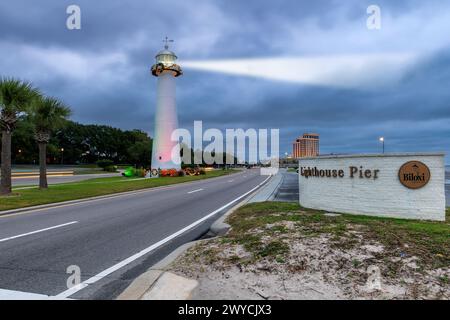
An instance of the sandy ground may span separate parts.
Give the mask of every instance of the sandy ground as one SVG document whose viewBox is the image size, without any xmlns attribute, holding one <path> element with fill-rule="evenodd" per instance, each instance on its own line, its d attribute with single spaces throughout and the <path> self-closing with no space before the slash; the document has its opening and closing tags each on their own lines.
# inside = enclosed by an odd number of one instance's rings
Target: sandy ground
<svg viewBox="0 0 450 320">
<path fill-rule="evenodd" d="M 386 250 L 382 244 L 365 238 L 365 234 L 354 225 L 349 226 L 344 237 L 353 239 L 351 247 L 341 240 L 337 240 L 333 234 L 322 233 L 315 235 L 299 232 L 298 225 L 291 221 L 282 221 L 252 230 L 256 234 L 263 234 L 274 227 L 292 231 L 279 233 L 279 239 L 289 247 L 289 253 L 283 256 L 254 259 L 253 254 L 247 251 L 239 244 L 227 241 L 222 238 L 216 238 L 196 245 L 174 262 L 170 269 L 174 273 L 198 281 L 199 285 L 193 292 L 192 299 L 450 299 L 450 268 L 424 269 L 419 266 L 420 258 L 415 256 L 404 256 Z M 273 235 L 261 238 L 268 243 L 274 239 Z M 397 271 L 389 277 L 390 269 Z"/>
</svg>

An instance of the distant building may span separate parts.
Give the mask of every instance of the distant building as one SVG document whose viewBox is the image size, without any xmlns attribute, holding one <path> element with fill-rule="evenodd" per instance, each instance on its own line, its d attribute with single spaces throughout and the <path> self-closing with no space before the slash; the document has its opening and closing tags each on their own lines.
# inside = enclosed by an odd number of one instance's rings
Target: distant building
<svg viewBox="0 0 450 320">
<path fill-rule="evenodd" d="M 293 144 L 293 152 L 292 154 L 293 158 L 310 157 L 319 156 L 319 134 L 311 133 L 304 133 L 303 136 L 297 138 Z"/>
</svg>

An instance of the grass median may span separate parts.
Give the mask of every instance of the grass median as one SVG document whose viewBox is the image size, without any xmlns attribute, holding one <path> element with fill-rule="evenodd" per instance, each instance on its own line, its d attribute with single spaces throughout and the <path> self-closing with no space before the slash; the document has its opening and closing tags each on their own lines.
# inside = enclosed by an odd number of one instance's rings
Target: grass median
<svg viewBox="0 0 450 320">
<path fill-rule="evenodd" d="M 205 175 L 177 177 L 164 177 L 151 179 L 135 178 L 117 177 L 97 178 L 79 182 L 52 185 L 46 190 L 39 190 L 38 188 L 22 189 L 13 190 L 13 194 L 9 196 L 4 196 L 0 197 L 0 211 L 20 208 L 38 205 L 53 203 L 86 198 L 117 193 L 164 186 L 222 176 L 238 172 L 235 170 L 216 170 L 207 172 Z"/>
</svg>

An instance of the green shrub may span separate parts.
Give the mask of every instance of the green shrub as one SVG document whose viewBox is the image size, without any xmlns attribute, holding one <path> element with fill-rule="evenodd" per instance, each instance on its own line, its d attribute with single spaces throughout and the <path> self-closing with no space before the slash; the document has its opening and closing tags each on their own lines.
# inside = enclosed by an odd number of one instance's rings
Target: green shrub
<svg viewBox="0 0 450 320">
<path fill-rule="evenodd" d="M 126 177 L 145 177 L 147 172 L 145 169 L 141 168 L 137 169 L 133 167 L 130 167 L 126 169 L 122 175 Z"/>
<path fill-rule="evenodd" d="M 146 173 L 146 170 L 144 169 L 136 169 L 134 173 L 135 176 L 138 177 L 145 177 Z"/>
<path fill-rule="evenodd" d="M 103 170 L 109 172 L 116 172 L 117 170 L 117 166 L 111 165 L 110 166 L 104 167 Z"/>
<path fill-rule="evenodd" d="M 199 172 L 200 175 L 205 175 L 206 173 L 207 172 L 203 169 L 200 169 Z"/>
<path fill-rule="evenodd" d="M 114 165 L 114 162 L 112 160 L 106 159 L 102 159 L 104 160 L 98 160 L 96 163 L 98 167 L 103 168 L 106 172 L 105 168 L 110 167 Z"/>
<path fill-rule="evenodd" d="M 127 168 L 126 168 L 122 174 L 123 176 L 128 177 L 133 177 L 135 174 L 135 168 L 133 167 L 129 167 Z"/>
</svg>

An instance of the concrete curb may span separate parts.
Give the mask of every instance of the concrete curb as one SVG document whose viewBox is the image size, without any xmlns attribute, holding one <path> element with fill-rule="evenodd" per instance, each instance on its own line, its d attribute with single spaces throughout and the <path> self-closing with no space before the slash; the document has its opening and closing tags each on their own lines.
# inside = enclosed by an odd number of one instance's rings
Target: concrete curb
<svg viewBox="0 0 450 320">
<path fill-rule="evenodd" d="M 2 216 L 24 212 L 44 209 L 62 206 L 81 203 L 86 202 L 97 200 L 107 199 L 117 197 L 140 193 L 147 192 L 154 190 L 166 189 L 172 187 L 183 184 L 203 182 L 206 180 L 210 180 L 217 179 L 230 176 L 234 174 L 238 174 L 243 172 L 237 172 L 221 176 L 191 181 L 182 182 L 163 186 L 138 189 L 131 191 L 122 192 L 92 197 L 59 202 L 52 203 L 20 208 L 8 210 L 0 211 L 0 216 Z"/>
<path fill-rule="evenodd" d="M 246 204 L 251 203 L 269 201 L 273 200 L 277 192 L 281 185 L 282 181 L 282 175 L 279 173 L 271 178 L 265 185 L 254 193 L 250 195 L 244 200 L 232 208 L 219 218 L 213 223 L 208 234 L 212 236 L 221 236 L 227 233 L 231 226 L 225 222 L 225 221 L 230 214 L 240 207 Z"/>
<path fill-rule="evenodd" d="M 185 285 L 193 280 L 178 276 L 168 271 L 168 266 L 171 264 L 186 251 L 190 248 L 199 243 L 207 241 L 215 237 L 224 235 L 230 230 L 231 226 L 225 222 L 228 216 L 240 207 L 250 202 L 255 196 L 261 192 L 265 194 L 266 200 L 261 201 L 267 201 L 271 196 L 275 194 L 282 182 L 277 179 L 275 183 L 271 182 L 276 178 L 272 177 L 268 182 L 259 189 L 231 208 L 211 225 L 209 232 L 206 234 L 211 237 L 206 239 L 196 240 L 182 245 L 176 249 L 137 278 L 116 298 L 118 300 L 177 299 L 185 300 L 190 298 L 192 293 L 196 286 L 191 284 Z M 158 284 L 166 275 L 171 278 L 175 278 L 170 281 L 164 280 L 164 286 Z M 271 185 L 274 189 L 269 192 L 265 187 Z M 174 291 L 183 291 L 182 293 L 174 295 Z"/>
<path fill-rule="evenodd" d="M 230 225 L 225 222 L 228 216 L 240 207 L 246 204 L 247 204 L 248 198 L 247 198 L 228 210 L 227 212 L 220 217 L 212 224 L 208 233 L 207 232 L 207 236 L 214 237 L 221 236 L 227 233 L 231 227 Z M 252 195 L 248 196 L 251 197 Z"/>
<path fill-rule="evenodd" d="M 195 245 L 200 242 L 206 240 L 197 240 L 184 244 L 177 248 L 173 251 L 167 256 L 158 262 L 153 266 L 134 280 L 115 300 L 138 300 L 142 298 L 146 292 L 150 291 L 163 274 L 167 271 L 167 267 L 173 262 L 187 250 Z"/>
<path fill-rule="evenodd" d="M 273 200 L 275 197 L 277 192 L 281 185 L 283 180 L 283 176 L 281 172 L 280 171 L 277 175 L 273 176 L 273 177 L 264 187 L 259 190 L 259 192 L 255 193 L 253 197 L 250 198 L 248 202 L 251 203 L 269 201 Z"/>
<path fill-rule="evenodd" d="M 283 180 L 283 176 L 280 174 L 277 175 L 280 177 L 278 183 L 273 191 L 269 197 L 266 201 L 270 201 L 274 200 L 278 191 L 282 184 Z"/>
</svg>

